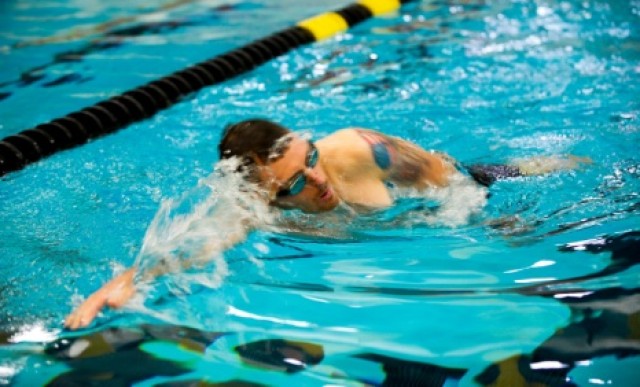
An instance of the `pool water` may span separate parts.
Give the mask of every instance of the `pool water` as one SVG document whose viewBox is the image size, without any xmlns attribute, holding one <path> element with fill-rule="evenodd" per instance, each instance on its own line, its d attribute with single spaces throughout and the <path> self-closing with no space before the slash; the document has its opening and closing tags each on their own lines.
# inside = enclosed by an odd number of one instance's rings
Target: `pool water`
<svg viewBox="0 0 640 387">
<path fill-rule="evenodd" d="M 242 76 L 201 91 L 149 119 L 75 149 L 60 153 L 0 179 L 0 383 L 16 385 L 194 385 L 198 383 L 240 385 L 440 385 L 636 385 L 640 377 L 640 189 L 640 76 L 640 1 L 424 1 L 408 4 L 397 13 L 367 21 L 337 37 L 300 48 Z M 436 196 L 401 193 L 394 208 L 358 216 L 346 208 L 317 218 L 298 213 L 274 214 L 259 206 L 251 209 L 269 223 L 274 216 L 296 226 L 264 227 L 205 266 L 147 284 L 141 298 L 122 311 L 106 311 L 88 330 L 62 332 L 63 317 L 85 297 L 125 267 L 167 252 L 188 254 L 207 237 L 223 240 L 248 204 L 237 202 L 233 179 L 213 172 L 221 132 L 225 125 L 254 116 L 266 117 L 318 139 L 346 125 L 373 128 L 449 154 L 464 163 L 501 163 L 530 157 L 575 155 L 593 160 L 572 171 L 501 181 L 491 187 L 486 204 L 481 188 L 449 190 Z M 8 136 L 290 26 L 303 18 L 350 4 L 343 1 L 158 1 L 28 1 L 2 1 L 0 16 L 0 137 Z"/>
</svg>

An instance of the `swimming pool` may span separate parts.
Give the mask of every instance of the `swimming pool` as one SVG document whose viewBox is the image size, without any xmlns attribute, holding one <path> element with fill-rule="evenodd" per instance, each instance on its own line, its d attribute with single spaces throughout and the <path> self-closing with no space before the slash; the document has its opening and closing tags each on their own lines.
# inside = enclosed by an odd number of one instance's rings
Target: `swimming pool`
<svg viewBox="0 0 640 387">
<path fill-rule="evenodd" d="M 150 119 L 76 149 L 61 153 L 2 178 L 0 184 L 2 273 L 0 285 L 1 341 L 0 382 L 21 385 L 86 381 L 142 384 L 239 381 L 276 385 L 416 385 L 522 384 L 523 379 L 553 385 L 564 383 L 634 385 L 638 377 L 640 342 L 638 290 L 638 223 L 639 65 L 638 24 L 640 2 L 425 1 L 405 6 L 399 13 L 369 21 L 338 37 L 301 48 L 240 77 L 202 91 Z M 480 213 L 468 214 L 470 197 L 453 194 L 446 199 L 456 211 L 432 214 L 432 200 L 419 197 L 403 199 L 393 209 L 361 217 L 330 216 L 306 221 L 319 235 L 258 231 L 207 269 L 159 282 L 144 306 L 105 314 L 91 330 L 73 334 L 60 332 L 61 322 L 75 298 L 87 295 L 139 255 L 147 231 L 163 200 L 185 203 L 199 196 L 198 181 L 209 182 L 215 194 L 225 198 L 225 187 L 211 174 L 223 125 L 253 116 L 264 116 L 320 137 L 344 126 L 368 126 L 446 152 L 464 162 L 496 162 L 539 155 L 570 154 L 590 157 L 595 162 L 577 171 L 504 181 L 492 187 L 489 201 Z M 344 2 L 265 2 L 177 1 L 151 7 L 144 2 L 32 1 L 1 4 L 0 136 L 7 136 L 289 26 L 303 18 L 348 4 Z M 170 208 L 169 226 L 191 211 L 189 205 Z M 163 239 L 163 227 L 152 228 L 146 240 Z M 216 230 L 224 230 L 226 217 L 221 216 Z"/>
</svg>

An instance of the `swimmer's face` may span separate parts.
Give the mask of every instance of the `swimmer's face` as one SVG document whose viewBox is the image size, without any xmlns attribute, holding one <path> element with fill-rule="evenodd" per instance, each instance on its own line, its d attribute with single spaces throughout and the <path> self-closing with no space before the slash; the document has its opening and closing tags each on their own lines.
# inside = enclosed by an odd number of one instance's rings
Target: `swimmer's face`
<svg viewBox="0 0 640 387">
<path fill-rule="evenodd" d="M 269 190 L 272 204 L 282 208 L 296 208 L 309 213 L 315 213 L 329 211 L 338 206 L 339 200 L 334 190 L 329 183 L 325 172 L 322 166 L 322 161 L 319 153 L 312 143 L 294 135 L 280 158 L 269 163 L 262 168 L 261 179 Z"/>
</svg>

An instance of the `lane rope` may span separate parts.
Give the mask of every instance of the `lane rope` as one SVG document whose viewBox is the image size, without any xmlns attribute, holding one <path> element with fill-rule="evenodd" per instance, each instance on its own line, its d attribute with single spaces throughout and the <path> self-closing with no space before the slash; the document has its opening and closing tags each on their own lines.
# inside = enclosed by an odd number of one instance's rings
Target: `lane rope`
<svg viewBox="0 0 640 387">
<path fill-rule="evenodd" d="M 54 153 L 81 145 L 95 138 L 103 136 L 125 127 L 134 122 L 149 118 L 159 111 L 168 108 L 185 97 L 201 89 L 233 78 L 303 45 L 331 37 L 345 31 L 349 28 L 370 18 L 397 10 L 404 4 L 414 0 L 362 0 L 336 11 L 324 13 L 304 20 L 291 27 L 275 33 L 234 50 L 196 64 L 83 109 L 4 138 L 0 142 L 0 177 L 10 172 L 20 170 L 26 166 Z"/>
</svg>

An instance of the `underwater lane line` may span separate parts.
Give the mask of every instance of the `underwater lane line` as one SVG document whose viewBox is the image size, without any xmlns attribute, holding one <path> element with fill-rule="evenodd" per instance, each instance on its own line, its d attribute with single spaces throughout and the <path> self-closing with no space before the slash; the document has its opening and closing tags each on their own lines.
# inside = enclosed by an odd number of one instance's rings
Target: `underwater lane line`
<svg viewBox="0 0 640 387">
<path fill-rule="evenodd" d="M 397 10 L 404 4 L 415 0 L 361 0 L 337 11 L 324 13 L 304 20 L 293 26 L 211 59 L 201 62 L 169 75 L 62 117 L 23 131 L 0 140 L 0 177 L 12 171 L 16 171 L 53 153 L 81 145 L 93 139 L 123 128 L 134 122 L 149 118 L 159 111 L 173 105 L 184 97 L 209 86 L 225 81 L 261 65 L 298 47 L 336 35 L 369 18 Z"/>
</svg>

